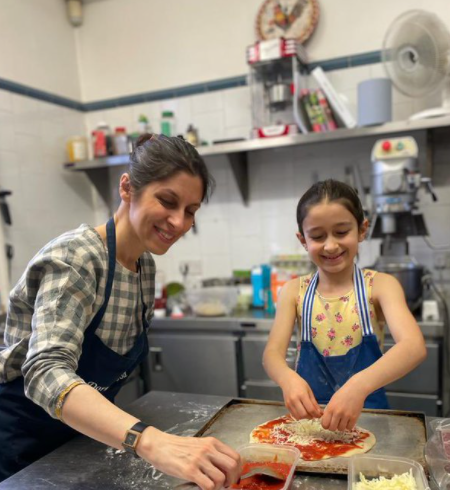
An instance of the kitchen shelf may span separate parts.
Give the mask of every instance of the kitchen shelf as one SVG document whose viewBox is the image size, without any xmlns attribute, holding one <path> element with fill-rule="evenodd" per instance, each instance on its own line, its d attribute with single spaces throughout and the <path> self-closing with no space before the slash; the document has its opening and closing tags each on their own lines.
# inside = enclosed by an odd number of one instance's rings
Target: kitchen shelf
<svg viewBox="0 0 450 490">
<path fill-rule="evenodd" d="M 228 159 L 244 202 L 248 202 L 249 195 L 248 168 L 248 153 L 255 151 L 259 151 L 303 145 L 314 144 L 359 138 L 387 135 L 393 135 L 401 133 L 410 133 L 418 131 L 429 131 L 440 128 L 450 127 L 450 116 L 412 121 L 398 121 L 370 127 L 362 127 L 349 129 L 345 128 L 340 128 L 334 131 L 319 133 L 297 134 L 285 136 L 221 143 L 209 146 L 198 147 L 199 154 L 206 158 L 226 155 Z M 128 154 L 64 164 L 66 168 L 73 171 L 86 171 L 92 175 L 98 173 L 93 171 L 116 166 L 127 165 L 129 160 Z"/>
</svg>

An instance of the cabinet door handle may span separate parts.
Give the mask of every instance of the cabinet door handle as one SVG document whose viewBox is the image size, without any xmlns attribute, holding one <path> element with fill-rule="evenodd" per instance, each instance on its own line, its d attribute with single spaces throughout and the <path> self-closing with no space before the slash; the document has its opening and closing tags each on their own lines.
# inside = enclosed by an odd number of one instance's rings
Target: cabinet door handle
<svg viewBox="0 0 450 490">
<path fill-rule="evenodd" d="M 162 360 L 162 348 L 160 347 L 150 347 L 150 352 L 152 364 L 152 370 L 156 372 L 161 372 L 163 371 Z"/>
</svg>

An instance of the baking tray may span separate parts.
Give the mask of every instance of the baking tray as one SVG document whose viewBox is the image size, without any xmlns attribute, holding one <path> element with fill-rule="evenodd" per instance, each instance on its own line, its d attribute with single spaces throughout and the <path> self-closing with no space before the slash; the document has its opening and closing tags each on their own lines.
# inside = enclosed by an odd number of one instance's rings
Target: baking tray
<svg viewBox="0 0 450 490">
<path fill-rule="evenodd" d="M 374 433 L 377 441 L 369 453 L 384 456 L 399 456 L 409 458 L 421 464 L 428 476 L 428 470 L 424 455 L 424 447 L 427 439 L 425 414 L 421 412 L 411 412 L 392 410 L 368 410 L 364 409 L 358 421 L 357 425 Z M 287 410 L 283 403 L 279 402 L 245 399 L 232 399 L 213 416 L 197 433 L 197 437 L 213 436 L 235 449 L 249 443 L 250 432 L 258 425 L 286 414 Z M 337 457 L 331 459 L 309 462 L 301 460 L 296 470 L 304 472 L 332 474 L 348 474 L 348 458 Z"/>
</svg>

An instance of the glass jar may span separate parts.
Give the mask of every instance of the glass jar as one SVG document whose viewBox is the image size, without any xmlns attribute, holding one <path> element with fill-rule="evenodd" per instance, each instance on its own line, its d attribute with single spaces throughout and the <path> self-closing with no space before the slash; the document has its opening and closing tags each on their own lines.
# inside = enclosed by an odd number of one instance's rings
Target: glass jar
<svg viewBox="0 0 450 490">
<path fill-rule="evenodd" d="M 79 136 L 73 136 L 68 140 L 67 145 L 67 153 L 68 161 L 72 163 L 78 162 L 80 161 L 87 160 L 87 147 L 86 138 Z"/>
</svg>

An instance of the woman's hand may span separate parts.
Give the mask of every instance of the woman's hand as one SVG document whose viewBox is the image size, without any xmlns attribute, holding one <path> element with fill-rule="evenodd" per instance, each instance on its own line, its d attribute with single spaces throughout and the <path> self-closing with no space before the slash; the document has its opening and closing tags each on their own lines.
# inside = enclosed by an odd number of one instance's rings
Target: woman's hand
<svg viewBox="0 0 450 490">
<path fill-rule="evenodd" d="M 143 433 L 137 448 L 138 454 L 157 469 L 169 475 L 195 483 L 203 490 L 218 490 L 223 487 L 228 487 L 236 482 L 240 474 L 240 457 L 238 453 L 215 438 L 210 437 L 200 438 L 176 436 L 159 431 L 153 427 L 149 427 Z"/>
<path fill-rule="evenodd" d="M 295 372 L 291 370 L 286 376 L 281 385 L 285 404 L 292 416 L 296 419 L 308 419 L 321 417 L 322 411 L 318 404 L 308 383 Z"/>
<path fill-rule="evenodd" d="M 364 405 L 367 394 L 356 385 L 354 385 L 349 381 L 339 389 L 333 396 L 325 408 L 322 419 L 322 425 L 325 429 L 342 431 L 346 430 L 350 430 L 354 428 Z"/>
</svg>

